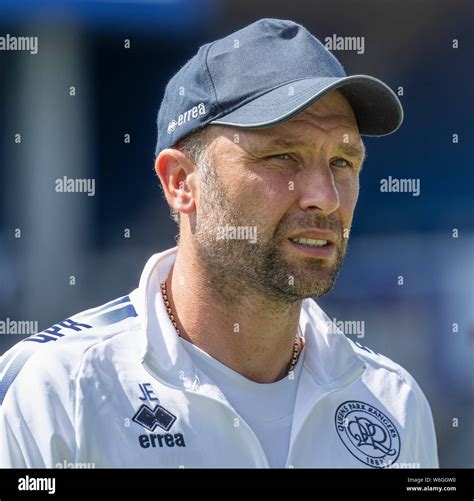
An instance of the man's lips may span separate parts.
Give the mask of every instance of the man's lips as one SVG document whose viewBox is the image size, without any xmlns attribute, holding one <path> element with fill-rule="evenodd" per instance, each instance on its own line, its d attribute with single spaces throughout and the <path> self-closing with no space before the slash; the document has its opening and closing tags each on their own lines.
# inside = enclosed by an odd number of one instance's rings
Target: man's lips
<svg viewBox="0 0 474 501">
<path fill-rule="evenodd" d="M 290 239 L 288 239 L 287 242 L 293 249 L 302 254 L 316 258 L 327 258 L 331 257 L 334 253 L 336 247 L 334 243 L 327 242 L 324 246 L 319 246 L 308 244 L 300 243 Z"/>
<path fill-rule="evenodd" d="M 336 239 L 334 233 L 326 230 L 305 230 L 292 235 L 287 239 L 292 248 L 298 252 L 315 258 L 329 258 L 334 254 L 336 247 L 335 243 Z"/>
<path fill-rule="evenodd" d="M 301 238 L 305 239 L 322 240 L 326 240 L 333 245 L 337 240 L 336 235 L 332 232 L 328 230 L 311 230 L 303 230 L 299 232 L 292 234 L 287 238 L 292 239 L 297 239 Z"/>
</svg>

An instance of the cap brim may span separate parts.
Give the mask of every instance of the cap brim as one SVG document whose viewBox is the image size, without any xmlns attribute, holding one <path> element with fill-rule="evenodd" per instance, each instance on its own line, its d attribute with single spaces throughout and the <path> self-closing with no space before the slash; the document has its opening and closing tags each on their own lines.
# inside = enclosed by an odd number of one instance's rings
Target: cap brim
<svg viewBox="0 0 474 501">
<path fill-rule="evenodd" d="M 403 108 L 396 94 L 384 83 L 376 78 L 364 75 L 355 75 L 344 77 L 331 77 L 303 79 L 287 83 L 266 93 L 251 101 L 246 103 L 229 113 L 210 122 L 212 124 L 218 124 L 246 128 L 263 128 L 273 126 L 289 120 L 329 92 L 338 88 L 352 106 L 357 121 L 360 134 L 368 136 L 383 136 L 395 132 L 400 126 L 403 120 Z"/>
</svg>

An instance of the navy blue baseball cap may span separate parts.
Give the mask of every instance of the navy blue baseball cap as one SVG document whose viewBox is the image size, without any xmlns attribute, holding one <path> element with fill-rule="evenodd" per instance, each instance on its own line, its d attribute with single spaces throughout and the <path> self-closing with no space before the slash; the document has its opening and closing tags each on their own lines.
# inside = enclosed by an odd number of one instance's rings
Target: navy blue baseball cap
<svg viewBox="0 0 474 501">
<path fill-rule="evenodd" d="M 397 96 L 387 85 L 378 79 L 367 75 L 347 75 L 336 57 L 304 27 L 292 21 L 266 18 L 255 22 L 223 38 L 200 47 L 196 55 L 187 62 L 171 79 L 167 85 L 158 115 L 158 137 L 156 153 L 177 143 L 193 132 L 209 124 L 218 124 L 242 128 L 264 128 L 280 124 L 290 119 L 332 90 L 338 89 L 351 104 L 357 121 L 360 134 L 368 136 L 381 136 L 389 134 L 398 129 L 403 120 L 403 109 Z"/>
</svg>

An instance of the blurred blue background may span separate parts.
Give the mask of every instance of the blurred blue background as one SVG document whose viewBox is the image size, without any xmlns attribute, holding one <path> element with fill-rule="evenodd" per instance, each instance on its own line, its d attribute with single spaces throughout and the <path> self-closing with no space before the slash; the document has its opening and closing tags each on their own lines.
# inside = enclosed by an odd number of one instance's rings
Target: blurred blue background
<svg viewBox="0 0 474 501">
<path fill-rule="evenodd" d="M 101 304 L 135 289 L 144 263 L 151 254 L 173 246 L 176 230 L 153 172 L 156 115 L 167 79 L 202 45 L 262 17 L 288 18 L 303 24 L 322 40 L 329 36 L 365 36 L 365 54 L 342 50 L 335 53 L 350 74 L 365 73 L 381 78 L 396 91 L 403 87 L 404 125 L 396 134 L 383 138 L 364 138 L 369 153 L 361 178 L 361 191 L 346 261 L 334 290 L 318 301 L 332 319 L 365 321 L 364 338 L 357 341 L 396 360 L 414 375 L 431 403 L 436 424 L 441 467 L 473 467 L 474 249 L 474 173 L 471 149 L 473 133 L 472 2 L 439 0 L 395 1 L 390 0 L 260 1 L 173 0 L 130 2 L 87 1 L 79 2 L 4 0 L 0 3 L 0 35 L 39 36 L 39 54 L 0 50 L 0 320 L 37 320 L 40 330 L 81 310 Z M 96 195 L 55 192 L 55 180 L 62 177 L 96 179 Z M 421 179 L 421 194 L 380 192 L 380 179 L 389 177 Z M 22 335 L 0 335 L 0 354 L 21 339 Z"/>
</svg>

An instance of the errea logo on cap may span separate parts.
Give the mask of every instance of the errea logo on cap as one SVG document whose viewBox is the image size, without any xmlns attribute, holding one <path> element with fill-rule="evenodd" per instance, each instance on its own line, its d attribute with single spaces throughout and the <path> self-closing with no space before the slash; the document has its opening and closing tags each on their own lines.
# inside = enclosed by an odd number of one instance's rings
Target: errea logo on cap
<svg viewBox="0 0 474 501">
<path fill-rule="evenodd" d="M 176 128 L 181 126 L 193 119 L 198 118 L 198 116 L 205 115 L 206 111 L 204 103 L 201 102 L 197 105 L 183 113 L 178 116 L 177 120 L 172 120 L 168 125 L 167 130 L 168 134 L 172 134 L 176 129 Z"/>
</svg>

